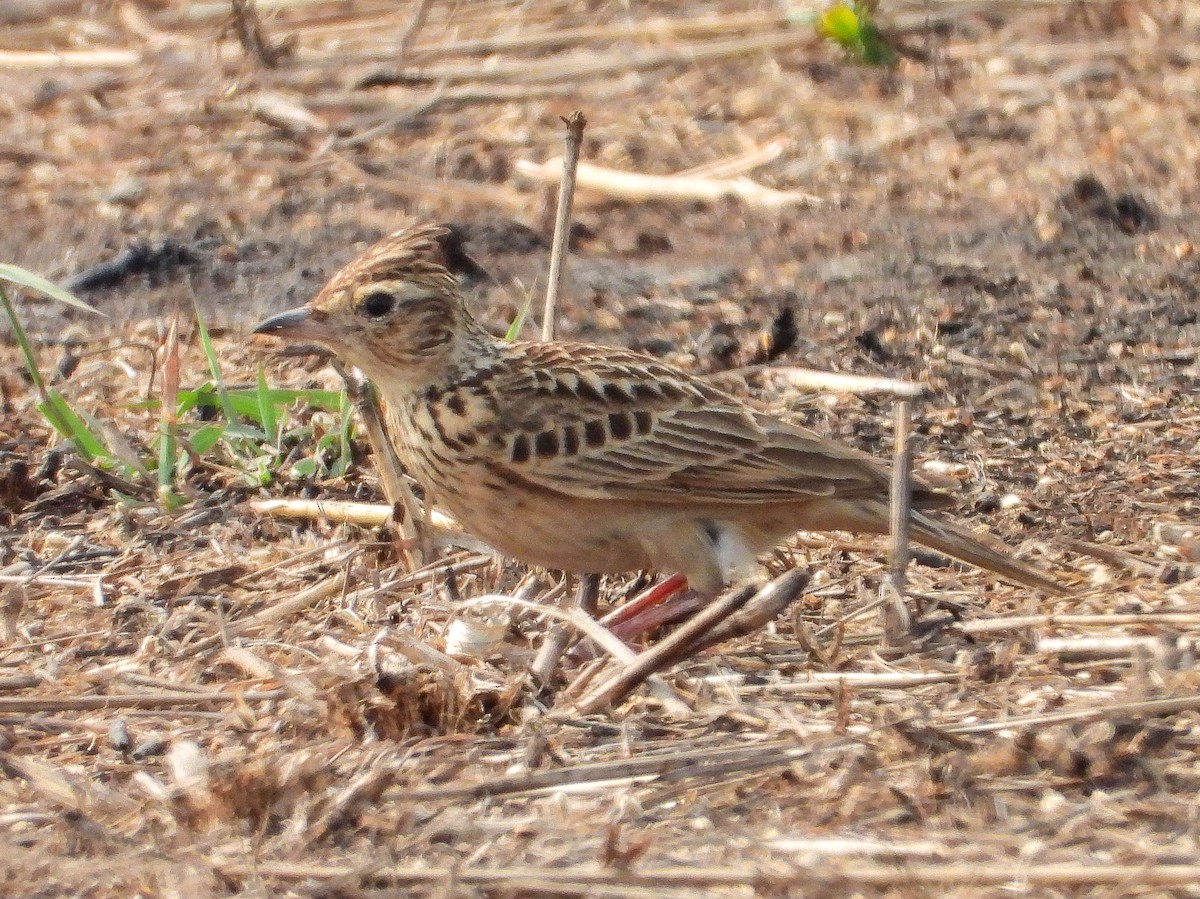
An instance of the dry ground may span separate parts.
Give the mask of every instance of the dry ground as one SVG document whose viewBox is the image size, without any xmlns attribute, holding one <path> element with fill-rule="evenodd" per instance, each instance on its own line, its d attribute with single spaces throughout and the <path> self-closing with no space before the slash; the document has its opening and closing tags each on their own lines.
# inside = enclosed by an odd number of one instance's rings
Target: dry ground
<svg viewBox="0 0 1200 899">
<path fill-rule="evenodd" d="M 102 324 L 29 300 L 21 304 L 47 363 L 78 362 L 60 389 L 139 445 L 151 439 L 157 419 L 135 404 L 155 392 L 167 320 L 195 299 L 215 326 L 227 379 L 248 382 L 261 362 L 280 385 L 333 384 L 326 369 L 249 345 L 244 327 L 265 312 L 303 301 L 338 264 L 417 211 L 459 224 L 476 258 L 510 286 L 477 298 L 487 319 L 502 327 L 545 266 L 549 195 L 517 170 L 561 152 L 561 114 L 587 112 L 586 159 L 627 171 L 669 175 L 784 143 L 748 175 L 763 185 L 815 195 L 819 203 L 770 209 L 744 202 L 619 201 L 581 192 L 562 333 L 639 348 L 712 373 L 754 361 L 780 312 L 792 309 L 799 338 L 777 363 L 927 380 L 933 394 L 917 408 L 918 464 L 937 463 L 962 496 L 961 515 L 1073 581 L 1075 592 L 1054 602 L 927 556 L 912 570 L 923 613 L 911 644 L 884 650 L 874 612 L 883 548 L 855 538 L 805 537 L 772 564 L 809 567 L 814 582 L 793 616 L 679 665 L 666 678 L 695 709 L 682 717 L 645 689 L 604 714 L 577 716 L 563 690 L 534 691 L 524 673 L 547 623 L 522 612 L 484 659 L 442 657 L 449 624 L 472 615 L 460 598 L 516 589 L 525 572 L 458 550 L 452 586 L 442 566 L 411 574 L 379 530 L 263 518 L 247 501 L 277 495 L 379 498 L 366 449 L 344 479 L 310 484 L 287 475 L 261 490 L 215 460 L 199 460 L 182 487 L 192 501 L 176 513 L 116 501 L 107 485 L 56 452 L 10 345 L 0 377 L 0 892 L 29 896 L 720 895 L 1200 895 L 1197 642 L 1200 620 L 1200 488 L 1197 474 L 1200 235 L 1200 14 L 1186 1 L 886 5 L 883 17 L 909 52 L 892 72 L 854 66 L 771 3 L 648 4 L 293 2 L 265 11 L 256 51 L 251 19 L 231 24 L 226 3 L 11 1 L 0 7 L 0 192 L 5 202 L 0 257 L 68 282 L 112 317 Z M 767 373 L 744 388 L 820 430 L 881 453 L 891 446 L 888 401 L 802 391 Z M 184 382 L 207 377 L 194 337 L 187 338 Z M 606 582 L 604 602 L 620 601 L 627 584 Z"/>
</svg>

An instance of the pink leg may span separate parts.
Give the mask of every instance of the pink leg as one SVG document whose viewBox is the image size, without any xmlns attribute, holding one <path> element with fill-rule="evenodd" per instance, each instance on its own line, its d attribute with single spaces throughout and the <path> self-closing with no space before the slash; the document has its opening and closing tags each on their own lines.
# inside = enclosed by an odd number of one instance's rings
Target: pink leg
<svg viewBox="0 0 1200 899">
<path fill-rule="evenodd" d="M 683 574 L 675 574 L 648 588 L 628 602 L 601 618 L 600 623 L 612 629 L 645 611 L 658 605 L 687 588 L 687 580 Z"/>
<path fill-rule="evenodd" d="M 705 600 L 689 588 L 686 579 L 682 574 L 675 574 L 648 588 L 628 602 L 601 618 L 599 622 L 625 643 L 630 644 L 641 634 L 694 612 L 705 605 Z M 594 657 L 595 647 L 587 640 L 572 649 L 571 655 L 577 662 Z"/>
<path fill-rule="evenodd" d="M 627 642 L 646 632 L 687 617 L 707 605 L 711 598 L 703 596 L 688 588 L 687 579 L 682 575 L 676 574 L 655 585 L 603 618 L 600 622 L 606 626 L 617 636 Z"/>
</svg>

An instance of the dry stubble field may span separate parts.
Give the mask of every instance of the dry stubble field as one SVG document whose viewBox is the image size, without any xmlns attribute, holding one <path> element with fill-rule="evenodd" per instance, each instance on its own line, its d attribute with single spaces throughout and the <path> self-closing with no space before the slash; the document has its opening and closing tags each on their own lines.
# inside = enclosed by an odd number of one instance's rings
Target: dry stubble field
<svg viewBox="0 0 1200 899">
<path fill-rule="evenodd" d="M 63 394 L 141 453 L 155 436 L 169 324 L 178 312 L 183 386 L 208 379 L 191 302 L 212 325 L 227 384 L 253 383 L 258 365 L 281 387 L 337 387 L 327 367 L 247 340 L 247 326 L 268 312 L 304 301 L 340 263 L 415 213 L 457 223 L 470 252 L 505 285 L 474 297 L 482 316 L 502 329 L 527 289 L 541 295 L 552 194 L 527 171 L 561 152 L 562 114 L 585 111 L 587 162 L 650 175 L 737 173 L 779 193 L 706 201 L 579 194 L 561 334 L 632 346 L 711 374 L 759 362 L 789 309 L 796 339 L 737 389 L 824 432 L 881 454 L 892 445 L 889 400 L 796 388 L 786 366 L 924 380 L 932 393 L 916 407 L 916 465 L 958 491 L 962 516 L 1074 583 L 1072 595 L 1053 601 L 926 555 L 911 570 L 917 625 L 907 644 L 885 648 L 872 603 L 885 567 L 883 544 L 844 535 L 803 535 L 770 565 L 811 571 L 809 592 L 776 624 L 689 658 L 664 672 L 674 699 L 643 688 L 607 711 L 584 715 L 572 708 L 576 662 L 541 690 L 526 675 L 548 622 L 513 611 L 502 639 L 477 658 L 443 655 L 450 624 L 477 614 L 463 599 L 528 586 L 523 569 L 461 549 L 414 573 L 380 528 L 267 517 L 249 504 L 273 496 L 379 501 L 380 491 L 363 441 L 343 476 L 313 479 L 292 469 L 316 437 L 302 438 L 266 488 L 214 452 L 185 466 L 180 509 L 116 499 L 111 482 L 55 448 L 10 340 L 0 348 L 0 892 L 16 896 L 215 896 L 1174 895 L 1198 893 L 1200 551 L 1199 398 L 1200 14 L 1185 0 L 886 4 L 880 19 L 905 51 L 893 70 L 859 67 L 816 38 L 803 10 L 765 3 L 658 4 L 286 2 L 234 21 L 226 3 L 13 1 L 0 6 L 0 258 L 76 285 L 104 322 L 23 297 L 18 306 Z M 603 583 L 604 604 L 623 599 L 633 577 Z M 295 411 L 319 435 L 329 418 Z"/>
</svg>

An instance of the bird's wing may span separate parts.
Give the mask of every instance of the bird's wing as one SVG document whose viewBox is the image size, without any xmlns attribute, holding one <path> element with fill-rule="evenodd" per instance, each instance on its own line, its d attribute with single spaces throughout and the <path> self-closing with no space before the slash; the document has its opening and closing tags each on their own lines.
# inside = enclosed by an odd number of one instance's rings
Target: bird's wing
<svg viewBox="0 0 1200 899">
<path fill-rule="evenodd" d="M 505 461 L 494 464 L 504 476 L 568 495 L 598 499 L 748 504 L 804 498 L 887 493 L 887 472 L 866 454 L 826 441 L 816 434 L 754 410 L 705 381 L 640 354 L 605 349 L 602 354 L 586 344 L 518 344 L 511 352 L 525 354 L 525 363 L 508 366 L 502 376 L 514 382 L 497 384 L 494 396 L 510 398 L 498 407 L 488 438 L 493 447 L 503 442 Z"/>
</svg>

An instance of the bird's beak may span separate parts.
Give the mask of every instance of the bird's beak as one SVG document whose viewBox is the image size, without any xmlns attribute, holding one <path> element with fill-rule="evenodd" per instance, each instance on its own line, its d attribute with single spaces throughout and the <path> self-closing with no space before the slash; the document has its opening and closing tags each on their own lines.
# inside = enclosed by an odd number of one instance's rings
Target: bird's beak
<svg viewBox="0 0 1200 899">
<path fill-rule="evenodd" d="M 307 307 L 299 307 L 275 315 L 258 324 L 253 330 L 253 334 L 260 334 L 290 339 L 320 341 L 327 340 L 327 329 L 322 326 L 323 316 Z"/>
</svg>

